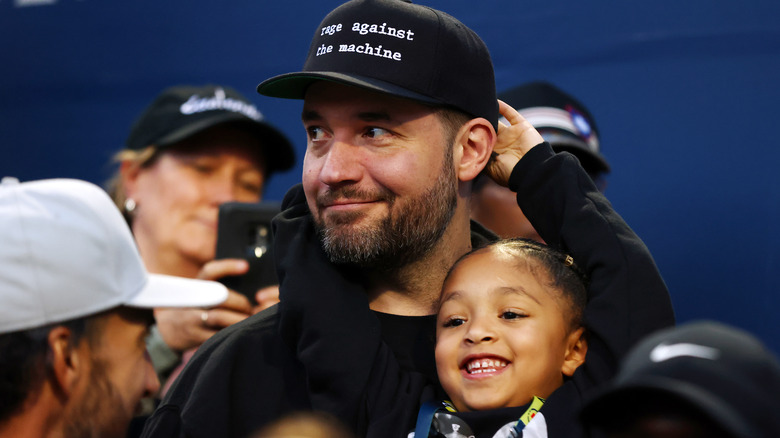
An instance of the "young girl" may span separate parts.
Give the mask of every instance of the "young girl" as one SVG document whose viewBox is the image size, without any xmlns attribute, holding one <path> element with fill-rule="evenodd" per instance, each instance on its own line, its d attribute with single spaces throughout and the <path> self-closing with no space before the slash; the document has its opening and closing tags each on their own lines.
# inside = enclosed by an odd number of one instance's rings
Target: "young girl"
<svg viewBox="0 0 780 438">
<path fill-rule="evenodd" d="M 545 241 L 570 256 L 530 242 L 503 241 L 467 254 L 452 269 L 443 286 L 436 326 L 436 366 L 443 391 L 420 374 L 406 371 L 382 340 L 381 327 L 362 290 L 360 270 L 350 266 L 334 267 L 322 251 L 303 197 L 286 200 L 287 208 L 276 223 L 277 251 L 281 289 L 280 332 L 307 370 L 307 382 L 312 408 L 332 413 L 347 422 L 361 436 L 405 436 L 414 428 L 418 438 L 430 435 L 493 437 L 575 437 L 584 435 L 576 416 L 583 396 L 615 373 L 620 359 L 634 342 L 651 331 L 674 323 L 668 292 L 646 247 L 617 214 L 570 154 L 556 154 L 544 143 L 515 156 L 514 161 L 505 159 L 512 151 L 497 156 L 510 188 L 518 193 L 518 203 Z M 585 301 L 573 260 L 590 278 Z M 502 113 L 514 124 L 520 116 L 501 105 Z"/>
<path fill-rule="evenodd" d="M 435 354 L 439 379 L 452 404 L 459 412 L 480 411 L 503 408 L 528 406 L 535 398 L 546 399 L 564 383 L 585 360 L 587 345 L 582 319 L 586 300 L 586 288 L 572 258 L 536 242 L 520 239 L 498 241 L 466 255 L 453 267 L 444 283 L 438 315 L 437 334 Z M 515 422 L 521 414 L 510 415 L 508 422 Z"/>
</svg>

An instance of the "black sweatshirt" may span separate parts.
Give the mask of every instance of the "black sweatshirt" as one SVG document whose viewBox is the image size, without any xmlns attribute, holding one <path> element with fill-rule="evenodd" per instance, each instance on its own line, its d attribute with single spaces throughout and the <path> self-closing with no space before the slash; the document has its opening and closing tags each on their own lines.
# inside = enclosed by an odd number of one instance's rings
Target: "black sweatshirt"
<svg viewBox="0 0 780 438">
<path fill-rule="evenodd" d="M 510 186 L 515 189 L 543 238 L 572 256 L 591 278 L 585 319 L 589 334 L 590 346 L 585 364 L 553 394 L 525 430 L 525 436 L 573 437 L 584 436 L 576 417 L 584 395 L 614 374 L 619 359 L 639 336 L 672 323 L 673 317 L 666 288 L 647 249 L 610 206 L 575 160 L 566 154 L 556 155 L 544 144 L 532 150 L 511 175 Z M 297 354 L 307 371 L 307 381 L 314 408 L 330 412 L 343 419 L 349 419 L 361 435 L 403 437 L 413 429 L 420 401 L 433 394 L 423 394 L 426 376 L 401 371 L 390 348 L 382 344 L 377 316 L 368 309 L 368 303 L 362 291 L 359 271 L 331 266 L 315 237 L 301 238 L 314 235 L 312 219 L 304 207 L 288 211 L 276 227 L 277 236 L 290 243 L 283 248 L 285 260 L 295 262 L 281 265 L 286 276 L 282 279 L 281 330 L 297 348 Z M 503 426 L 503 437 L 529 406 L 458 414 L 478 437 L 492 437 Z M 340 285 L 322 290 L 310 289 L 307 284 Z"/>
<path fill-rule="evenodd" d="M 418 400 L 444 397 L 436 381 L 433 359 L 435 316 L 407 317 L 369 312 L 365 294 L 353 294 L 344 304 L 355 307 L 350 313 L 340 309 L 339 318 L 328 318 L 325 312 L 310 312 L 311 321 L 294 310 L 285 311 L 285 299 L 295 309 L 293 297 L 316 293 L 328 298 L 350 288 L 360 289 L 360 273 L 334 270 L 321 253 L 309 250 L 310 261 L 305 275 L 294 275 L 303 248 L 320 248 L 313 232 L 285 235 L 283 229 L 297 218 L 308 216 L 302 191 L 299 185 L 287 193 L 283 213 L 276 225 L 280 238 L 275 246 L 283 303 L 221 331 L 199 349 L 144 429 L 144 437 L 243 437 L 288 412 L 315 408 L 336 414 L 361 436 L 397 436 L 396 431 L 409 431 L 416 415 Z M 590 331 L 588 358 L 571 380 L 549 398 L 543 409 L 550 437 L 569 436 L 582 395 L 614 374 L 620 358 L 635 341 L 653 330 L 673 324 L 673 315 L 667 291 L 647 249 L 597 190 L 572 155 L 554 154 L 547 144 L 533 148 L 517 165 L 510 180 L 510 188 L 517 192 L 520 206 L 544 240 L 571 255 L 591 276 L 590 296 L 584 319 Z M 494 237 L 476 224 L 471 232 L 474 247 Z M 330 332 L 345 340 L 333 349 L 316 341 Z M 358 348 L 360 357 L 374 357 L 364 366 L 356 367 L 346 355 Z"/>
</svg>

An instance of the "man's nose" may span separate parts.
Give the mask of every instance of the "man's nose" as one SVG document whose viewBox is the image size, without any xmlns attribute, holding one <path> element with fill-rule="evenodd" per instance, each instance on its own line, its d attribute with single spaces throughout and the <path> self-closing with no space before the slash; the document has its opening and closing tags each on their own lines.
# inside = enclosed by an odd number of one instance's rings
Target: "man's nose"
<svg viewBox="0 0 780 438">
<path fill-rule="evenodd" d="M 349 144 L 348 142 L 335 140 L 324 157 L 324 161 L 320 173 L 320 178 L 321 182 L 327 185 L 336 185 L 346 182 L 355 182 L 361 179 L 362 166 L 360 164 L 360 152 L 359 147 Z"/>
</svg>

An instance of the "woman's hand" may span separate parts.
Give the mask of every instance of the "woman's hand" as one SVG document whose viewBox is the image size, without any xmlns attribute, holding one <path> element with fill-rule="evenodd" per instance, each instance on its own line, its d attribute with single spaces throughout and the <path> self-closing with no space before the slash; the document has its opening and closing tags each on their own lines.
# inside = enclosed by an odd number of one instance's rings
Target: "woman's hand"
<svg viewBox="0 0 780 438">
<path fill-rule="evenodd" d="M 199 346 L 219 330 L 242 320 L 253 313 L 253 309 L 248 299 L 235 291 L 229 290 L 227 300 L 219 305 L 208 309 L 176 308 L 158 308 L 154 310 L 157 327 L 164 341 L 171 349 L 180 352 Z M 198 278 L 208 280 L 216 280 L 225 276 L 244 274 L 248 269 L 248 264 L 245 260 L 235 259 L 221 259 L 206 263 L 198 274 Z"/>
<path fill-rule="evenodd" d="M 274 286 L 269 286 L 259 289 L 256 293 L 255 298 L 257 302 L 253 309 L 253 313 L 257 313 L 279 302 L 279 285 L 272 285 Z"/>
</svg>

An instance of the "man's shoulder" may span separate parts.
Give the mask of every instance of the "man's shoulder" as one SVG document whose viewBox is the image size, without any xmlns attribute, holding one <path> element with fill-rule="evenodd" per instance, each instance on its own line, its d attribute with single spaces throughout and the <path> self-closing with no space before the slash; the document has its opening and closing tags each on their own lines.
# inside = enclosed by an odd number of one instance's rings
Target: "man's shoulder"
<svg viewBox="0 0 780 438">
<path fill-rule="evenodd" d="M 251 361 L 253 367 L 262 367 L 265 355 L 264 350 L 284 348 L 275 329 L 279 314 L 274 306 L 222 330 L 213 336 L 197 350 L 169 392 L 165 401 L 169 403 L 184 404 L 194 391 L 223 384 L 235 374 L 235 369 L 244 367 L 247 360 Z"/>
<path fill-rule="evenodd" d="M 277 328 L 279 317 L 278 306 L 273 306 L 244 320 L 219 331 L 198 349 L 188 365 L 186 372 L 182 376 L 176 386 L 185 381 L 197 380 L 192 376 L 207 373 L 216 373 L 221 374 L 228 371 L 233 372 L 238 369 L 248 366 L 255 368 L 264 364 L 267 360 L 280 355 L 280 351 L 289 350 L 279 337 Z"/>
<path fill-rule="evenodd" d="M 203 350 L 204 352 L 227 347 L 241 345 L 248 342 L 254 343 L 259 339 L 273 338 L 275 341 L 279 341 L 277 328 L 279 319 L 278 305 L 274 305 L 244 320 L 223 329 L 218 332 L 199 348 L 199 351 Z"/>
<path fill-rule="evenodd" d="M 147 426 L 145 437 L 167 436 L 161 431 L 174 429 L 187 436 L 224 436 L 226 430 L 232 430 L 231 435 L 242 436 L 287 412 L 308 406 L 302 369 L 291 350 L 279 337 L 277 327 L 279 315 L 275 306 L 220 331 L 199 348 L 171 389 Z"/>
</svg>

